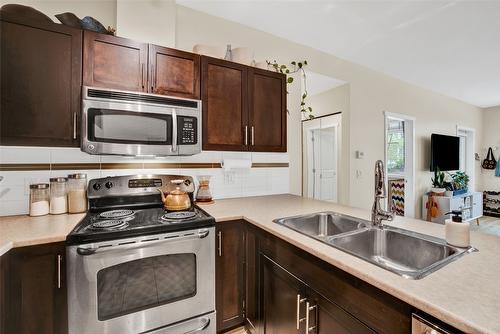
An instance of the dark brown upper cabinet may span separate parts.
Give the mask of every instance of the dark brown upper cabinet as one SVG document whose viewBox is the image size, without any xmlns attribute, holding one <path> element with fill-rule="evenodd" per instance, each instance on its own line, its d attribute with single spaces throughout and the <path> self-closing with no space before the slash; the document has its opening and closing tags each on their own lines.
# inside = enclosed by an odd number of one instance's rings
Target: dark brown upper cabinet
<svg viewBox="0 0 500 334">
<path fill-rule="evenodd" d="M 31 22 L 2 13 L 1 24 L 1 83 L 0 145 L 61 146 L 79 146 L 79 128 L 82 74 L 82 31 L 58 24 L 47 22 Z"/>
<path fill-rule="evenodd" d="M 203 150 L 210 150 L 252 151 L 261 152 L 286 152 L 286 75 L 255 68 L 228 61 L 202 56 L 202 71 L 201 80 L 203 107 Z"/>
<path fill-rule="evenodd" d="M 134 91 L 148 92 L 147 82 L 148 48 L 148 43 L 142 43 L 123 38 L 93 32 L 85 31 L 84 36 L 83 63 L 83 79 L 84 85 L 98 87 Z"/>
<path fill-rule="evenodd" d="M 286 119 L 286 80 L 285 76 L 279 73 L 269 71 L 250 67 L 248 76 L 249 102 L 249 120 L 251 141 L 249 150 L 259 152 L 286 152 L 287 148 L 286 144 L 287 140 Z"/>
<path fill-rule="evenodd" d="M 149 62 L 150 72 L 148 89 L 150 93 L 168 95 L 196 99 L 200 99 L 200 56 L 195 54 L 174 49 L 153 45 L 149 45 Z"/>
<path fill-rule="evenodd" d="M 212 150 L 243 151 L 248 150 L 249 136 L 248 117 L 247 66 L 214 58 L 202 56 L 202 84 L 202 96 L 203 106 L 202 110 L 203 114 L 202 120 L 203 126 L 202 132 L 203 138 L 203 150 Z"/>
</svg>

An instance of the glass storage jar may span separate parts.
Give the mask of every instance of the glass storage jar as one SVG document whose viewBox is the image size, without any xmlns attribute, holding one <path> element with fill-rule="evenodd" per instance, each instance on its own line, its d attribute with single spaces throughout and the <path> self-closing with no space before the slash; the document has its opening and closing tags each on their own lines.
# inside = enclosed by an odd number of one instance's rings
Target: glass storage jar
<svg viewBox="0 0 500 334">
<path fill-rule="evenodd" d="M 62 214 L 68 212 L 67 199 L 67 178 L 63 177 L 58 177 L 54 178 L 50 178 L 50 214 Z"/>
<path fill-rule="evenodd" d="M 87 175 L 82 173 L 68 175 L 68 213 L 81 213 L 87 211 Z"/>
<path fill-rule="evenodd" d="M 30 188 L 29 216 L 41 216 L 49 214 L 49 184 L 43 183 L 39 183 L 37 184 L 31 184 Z"/>
</svg>

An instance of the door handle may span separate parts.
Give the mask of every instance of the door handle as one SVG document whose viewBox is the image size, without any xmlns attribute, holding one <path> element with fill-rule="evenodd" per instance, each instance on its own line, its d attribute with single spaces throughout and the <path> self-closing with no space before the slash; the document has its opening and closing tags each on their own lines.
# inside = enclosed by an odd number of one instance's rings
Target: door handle
<svg viewBox="0 0 500 334">
<path fill-rule="evenodd" d="M 151 65 L 151 93 L 154 93 L 156 85 L 156 75 L 154 65 Z"/>
<path fill-rule="evenodd" d="M 77 139 L 77 114 L 75 111 L 73 114 L 73 139 Z"/>
<path fill-rule="evenodd" d="M 220 258 L 222 255 L 222 231 L 219 231 L 218 234 L 218 254 Z"/>
<path fill-rule="evenodd" d="M 245 130 L 244 130 L 245 132 L 244 139 L 245 137 L 244 141 L 246 147 L 248 144 L 248 127 L 249 126 L 245 125 Z"/>
<path fill-rule="evenodd" d="M 61 271 L 62 255 L 57 254 L 57 288 L 60 289 L 62 284 L 61 283 Z"/>
<path fill-rule="evenodd" d="M 317 310 L 317 305 L 310 306 L 310 304 L 308 300 L 306 303 L 306 321 L 305 319 L 306 325 L 306 334 L 310 332 L 310 331 L 314 331 L 317 327 L 317 317 L 315 317 L 315 325 L 311 327 L 309 326 L 310 324 L 310 311 L 315 310 Z M 316 311 L 315 314 L 317 313 Z"/>
<path fill-rule="evenodd" d="M 301 298 L 301 294 L 297 294 L 297 298 L 296 321 L 296 326 L 297 330 L 300 330 L 300 323 L 306 318 L 300 318 L 300 306 L 305 300 L 306 302 L 306 298 Z"/>
<path fill-rule="evenodd" d="M 252 126 L 251 129 L 251 145 L 253 146 L 255 145 L 254 140 L 254 126 Z"/>
<path fill-rule="evenodd" d="M 177 150 L 177 135 L 178 137 L 177 130 L 177 118 L 176 109 L 172 109 L 172 152 L 176 152 Z"/>
<path fill-rule="evenodd" d="M 145 71 L 145 65 L 143 62 L 141 65 L 141 84 L 143 89 L 144 89 L 145 83 L 144 73 Z"/>
</svg>

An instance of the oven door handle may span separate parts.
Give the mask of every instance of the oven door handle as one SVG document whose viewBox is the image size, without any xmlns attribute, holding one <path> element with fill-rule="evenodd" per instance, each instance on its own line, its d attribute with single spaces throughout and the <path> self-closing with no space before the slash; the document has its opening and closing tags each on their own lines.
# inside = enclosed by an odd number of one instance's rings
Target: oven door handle
<svg viewBox="0 0 500 334">
<path fill-rule="evenodd" d="M 128 241 L 123 241 L 123 243 L 115 245 L 108 245 L 104 247 L 77 247 L 76 251 L 79 255 L 86 256 L 92 255 L 98 253 L 120 249 L 121 250 L 132 249 L 134 248 L 147 246 L 153 244 L 190 239 L 196 238 L 201 239 L 207 237 L 210 233 L 208 229 L 201 229 L 197 233 L 172 237 L 167 236 L 163 238 L 159 239 L 154 239 L 150 236 L 148 237 L 138 238 L 134 240 Z"/>
<path fill-rule="evenodd" d="M 206 329 L 210 324 L 210 319 L 205 319 L 205 322 L 198 328 L 184 333 L 187 334 L 192 334 L 200 332 Z"/>
<path fill-rule="evenodd" d="M 177 125 L 177 116 L 176 109 L 172 109 L 172 152 L 176 152 L 177 150 L 177 136 L 178 138 L 177 130 L 178 132 Z"/>
</svg>

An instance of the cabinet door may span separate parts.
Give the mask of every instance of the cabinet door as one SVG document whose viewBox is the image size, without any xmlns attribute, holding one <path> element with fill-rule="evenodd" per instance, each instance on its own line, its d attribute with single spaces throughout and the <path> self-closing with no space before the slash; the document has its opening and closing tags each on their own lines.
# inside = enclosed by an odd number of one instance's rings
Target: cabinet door
<svg viewBox="0 0 500 334">
<path fill-rule="evenodd" d="M 262 152 L 286 152 L 287 148 L 286 143 L 287 138 L 286 119 L 286 79 L 285 75 L 265 70 L 251 68 L 249 71 L 249 115 L 250 135 L 250 150 Z"/>
<path fill-rule="evenodd" d="M 182 51 L 154 45 L 149 45 L 149 62 L 150 72 L 148 89 L 150 93 L 176 96 L 186 98 L 199 99 L 200 95 L 200 56 L 192 53 Z"/>
<path fill-rule="evenodd" d="M 309 289 L 308 294 L 305 311 L 310 313 L 307 315 L 309 322 L 309 329 L 308 333 L 325 334 L 335 333 L 336 334 L 374 334 L 375 332 L 335 304 L 313 290 Z M 309 310 L 306 310 L 307 306 L 309 306 Z"/>
<path fill-rule="evenodd" d="M 81 97 L 82 31 L 58 24 L 44 23 L 27 24 L 13 20 L 1 22 L 1 86 L 0 145 L 61 146 L 79 146 L 79 117 Z"/>
<path fill-rule="evenodd" d="M 8 279 L 9 292 L 7 316 L 7 333 L 25 334 L 32 333 L 67 333 L 67 298 L 65 280 L 65 266 L 64 262 L 65 248 L 65 243 L 50 244 L 16 248 L 9 252 L 9 266 Z"/>
<path fill-rule="evenodd" d="M 202 80 L 201 84 L 203 105 L 203 150 L 222 150 L 243 151 L 247 150 L 248 136 L 247 109 L 247 67 L 243 65 L 209 57 L 202 56 Z"/>
<path fill-rule="evenodd" d="M 245 313 L 244 311 L 245 319 L 245 323 L 247 330 L 254 334 L 258 332 L 259 324 L 258 294 L 259 274 L 259 263 L 258 240 L 257 236 L 254 232 L 253 228 L 245 224 L 246 226 L 244 242 L 245 242 Z"/>
<path fill-rule="evenodd" d="M 305 301 L 300 302 L 305 294 L 305 285 L 294 276 L 266 256 L 261 254 L 260 258 L 261 266 L 261 277 L 260 298 L 262 305 L 263 327 L 263 333 L 268 334 L 297 333 L 303 333 L 303 323 L 299 320 L 305 316 Z M 299 323 L 299 329 L 296 328 Z"/>
<path fill-rule="evenodd" d="M 85 30 L 84 35 L 83 64 L 83 79 L 84 85 L 121 90 L 136 91 L 147 91 L 147 64 L 148 44 L 136 42 L 128 39 L 86 31 Z"/>
<path fill-rule="evenodd" d="M 216 300 L 217 322 L 217 332 L 242 324 L 244 320 L 243 313 L 244 283 L 244 256 L 243 227 L 240 222 L 227 222 L 217 224 L 217 235 L 216 280 Z"/>
</svg>

